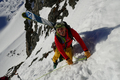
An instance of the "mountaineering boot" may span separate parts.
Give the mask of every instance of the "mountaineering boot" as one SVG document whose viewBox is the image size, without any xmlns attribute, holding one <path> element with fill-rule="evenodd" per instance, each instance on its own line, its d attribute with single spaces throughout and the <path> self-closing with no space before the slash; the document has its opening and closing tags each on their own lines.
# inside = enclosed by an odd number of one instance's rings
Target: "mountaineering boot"
<svg viewBox="0 0 120 80">
<path fill-rule="evenodd" d="M 57 67 L 58 63 L 56 60 L 55 64 L 53 61 L 53 68 L 55 69 Z"/>
<path fill-rule="evenodd" d="M 63 59 L 64 59 L 62 55 L 60 55 L 59 60 L 59 62 L 63 61 Z"/>
</svg>

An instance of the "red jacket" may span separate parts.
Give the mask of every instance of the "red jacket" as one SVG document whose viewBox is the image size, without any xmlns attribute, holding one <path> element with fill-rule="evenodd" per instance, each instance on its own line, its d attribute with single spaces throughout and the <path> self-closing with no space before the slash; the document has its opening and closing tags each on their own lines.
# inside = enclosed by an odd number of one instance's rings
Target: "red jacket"
<svg viewBox="0 0 120 80">
<path fill-rule="evenodd" d="M 75 30 L 71 28 L 70 30 L 71 30 L 72 35 L 77 41 L 81 46 L 84 51 L 87 51 L 88 50 L 85 44 L 82 39 L 79 35 Z M 68 59 L 68 56 L 65 54 L 64 49 L 65 48 L 65 44 L 60 43 L 56 36 L 55 37 L 55 43 L 58 50 L 65 59 Z M 66 48 L 70 47 L 70 44 L 71 46 L 73 39 L 72 41 L 68 34 L 68 30 L 66 28 L 66 37 L 65 38 L 67 43 L 67 47 Z"/>
</svg>

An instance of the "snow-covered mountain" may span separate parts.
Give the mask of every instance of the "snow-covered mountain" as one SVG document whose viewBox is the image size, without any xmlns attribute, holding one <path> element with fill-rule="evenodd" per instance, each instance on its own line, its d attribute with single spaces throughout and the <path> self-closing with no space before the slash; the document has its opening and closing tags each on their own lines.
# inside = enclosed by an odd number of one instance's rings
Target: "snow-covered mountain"
<svg viewBox="0 0 120 80">
<path fill-rule="evenodd" d="M 0 32 L 2 28 L 3 29 L 9 22 L 14 15 L 16 15 L 17 10 L 24 4 L 24 0 L 0 0 L 0 23 L 1 21 L 0 28 Z"/>
<path fill-rule="evenodd" d="M 23 5 L 24 1 L 22 0 L 7 0 L 0 2 L 1 7 L 0 10 L 1 14 L 0 15 L 1 17 L 5 16 L 7 18 L 9 16 L 11 16 L 11 19 L 8 21 L 7 22 L 5 27 L 1 29 L 0 34 L 0 71 L 1 69 L 0 74 L 0 76 L 2 76 L 6 74 L 7 70 L 13 66 L 17 65 L 19 63 L 25 59 L 26 58 L 25 49 L 25 37 L 24 24 L 24 20 L 21 16 L 22 12 L 26 10 L 25 9 L 24 6 L 20 7 L 20 3 L 22 3 Z M 15 12 L 13 13 L 10 11 L 15 10 Z M 9 8 L 10 6 L 10 9 L 8 9 Z M 7 8 L 8 10 L 7 12 Z M 22 55 L 19 55 L 20 54 Z"/>
<path fill-rule="evenodd" d="M 44 35 L 39 37 L 40 39 L 30 57 L 26 59 L 25 37 L 24 24 L 24 20 L 26 20 L 21 17 L 21 13 L 25 11 L 24 5 L 23 5 L 18 9 L 14 10 L 16 11 L 16 15 L 12 17 L 12 18 L 9 23 L 0 33 L 0 76 L 2 76 L 6 74 L 8 69 L 19 64 L 20 62 L 24 62 L 23 63 L 17 71 L 17 72 L 22 80 L 120 80 L 120 53 L 119 55 L 120 49 L 120 33 L 119 35 L 120 27 L 120 0 L 81 0 L 77 2 L 74 11 L 68 4 L 67 9 L 69 10 L 69 14 L 68 17 L 64 18 L 64 22 L 65 21 L 78 32 L 85 42 L 90 51 L 91 51 L 92 55 L 87 61 L 83 61 L 83 62 L 79 61 L 75 64 L 71 65 L 68 65 L 60 69 L 58 69 L 60 67 L 66 65 L 66 61 L 62 61 L 62 62 L 58 64 L 57 68 L 58 70 L 53 71 L 52 73 L 48 74 L 53 68 L 53 63 L 51 59 L 53 57 L 54 53 L 55 52 L 50 52 L 47 58 L 43 58 L 42 62 L 40 60 L 43 56 L 43 54 L 48 52 L 52 50 L 51 45 L 54 40 L 54 30 L 45 40 Z M 74 43 L 74 55 L 79 58 L 81 54 L 83 54 L 79 45 L 75 40 Z M 50 8 L 45 7 L 40 12 L 40 16 L 41 16 L 46 19 L 50 10 Z M 16 75 L 12 77 L 12 80 L 19 80 L 19 79 Z M 8 11 L 9 13 L 9 8 Z M 46 74 L 48 75 L 43 75 Z"/>
</svg>

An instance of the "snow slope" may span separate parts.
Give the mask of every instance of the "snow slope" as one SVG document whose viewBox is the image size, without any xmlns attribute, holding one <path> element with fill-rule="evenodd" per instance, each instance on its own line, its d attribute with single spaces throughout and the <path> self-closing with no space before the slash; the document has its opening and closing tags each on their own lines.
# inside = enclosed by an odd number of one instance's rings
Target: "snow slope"
<svg viewBox="0 0 120 80">
<path fill-rule="evenodd" d="M 0 70 L 0 76 L 4 75 L 7 68 L 18 63 L 20 61 L 24 61 L 24 62 L 21 66 L 17 72 L 20 76 L 22 80 L 120 80 L 120 53 L 119 55 L 120 49 L 120 33 L 119 35 L 120 27 L 120 10 L 119 3 L 120 5 L 120 0 L 80 0 L 75 7 L 73 11 L 71 7 L 67 6 L 67 8 L 69 11 L 69 16 L 64 19 L 68 24 L 69 24 L 78 32 L 85 42 L 87 46 L 92 54 L 92 55 L 87 61 L 83 61 L 83 62 L 79 61 L 75 64 L 71 65 L 68 65 L 60 69 L 56 70 L 51 73 L 47 75 L 43 75 L 50 72 L 53 68 L 53 63 L 51 59 L 53 57 L 54 53 L 55 52 L 50 53 L 47 58 L 45 58 L 41 61 L 38 60 L 44 55 L 42 54 L 46 53 L 52 50 L 51 45 L 54 39 L 54 32 L 51 33 L 50 36 L 45 39 L 44 36 L 40 36 L 40 41 L 38 42 L 36 47 L 31 56 L 25 60 L 25 35 L 23 27 L 24 27 L 23 23 L 24 19 L 23 18 L 19 16 L 24 9 L 23 6 L 21 7 L 17 13 L 17 14 L 10 23 L 13 21 L 14 22 L 17 18 L 18 17 L 20 18 L 19 22 L 16 22 L 15 25 L 19 24 L 20 22 L 22 27 L 21 27 L 20 31 L 18 31 L 14 28 L 13 28 L 13 32 L 15 30 L 17 34 L 11 34 L 16 36 L 17 37 L 11 36 L 12 40 L 11 42 L 11 39 L 5 42 L 6 38 L 2 37 L 7 34 L 11 35 L 9 29 L 16 26 L 10 25 L 9 24 L 2 32 L 2 36 L 0 33 L 0 45 L 1 43 L 0 48 L 2 48 L 0 55 L 0 68 L 2 72 Z M 77 42 L 74 42 L 74 55 L 78 57 L 83 53 L 80 46 Z M 7 54 L 11 49 L 15 49 L 17 51 L 22 53 L 19 57 L 16 55 L 12 57 L 5 56 L 7 55 Z M 44 18 L 46 18 L 48 12 L 49 14 L 50 8 L 43 8 L 45 9 L 39 12 L 41 13 L 40 15 Z M 57 67 L 58 68 L 62 66 L 66 65 L 66 61 L 62 61 Z M 18 80 L 20 79 L 16 76 L 15 76 L 11 79 L 14 80 Z M 32 59 L 36 59 L 32 64 L 30 63 L 34 60 Z M 9 64 L 11 59 L 12 63 L 8 65 L 8 62 Z M 2 41 L 4 41 L 4 42 L 6 46 L 5 47 Z M 8 26 L 11 27 L 11 28 L 7 29 Z M 37 54 L 36 54 L 39 50 L 41 51 Z M 4 61 L 4 65 L 3 63 L 2 61 Z"/>
<path fill-rule="evenodd" d="M 1 21 L 0 27 L 0 31 L 7 25 L 14 15 L 16 15 L 17 10 L 24 4 L 24 0 L 0 0 L 0 23 Z"/>
<path fill-rule="evenodd" d="M 6 74 L 7 70 L 13 66 L 14 66 L 21 62 L 22 61 L 26 58 L 25 41 L 25 37 L 24 24 L 24 20 L 26 20 L 22 18 L 21 15 L 24 10 L 25 12 L 25 9 L 23 5 L 21 8 L 16 10 L 16 12 L 14 12 L 14 15 L 16 13 L 17 13 L 9 22 L 7 26 L 0 32 L 0 71 L 1 69 L 0 74 L 0 76 L 4 76 L 2 75 Z M 4 2 L 7 6 L 7 3 L 10 1 L 8 0 L 8 2 Z M 12 13 L 8 14 L 12 16 L 13 15 L 13 13 Z M 18 0 L 15 2 L 15 0 L 12 1 L 14 2 L 15 4 Z M 18 54 L 22 54 L 20 56 L 16 55 Z M 13 4 L 9 4 L 8 6 L 12 5 Z M 13 7 L 15 7 L 19 6 L 17 5 L 15 6 Z M 2 2 L 1 3 L 2 5 Z M 13 54 L 14 53 L 16 54 Z"/>
</svg>

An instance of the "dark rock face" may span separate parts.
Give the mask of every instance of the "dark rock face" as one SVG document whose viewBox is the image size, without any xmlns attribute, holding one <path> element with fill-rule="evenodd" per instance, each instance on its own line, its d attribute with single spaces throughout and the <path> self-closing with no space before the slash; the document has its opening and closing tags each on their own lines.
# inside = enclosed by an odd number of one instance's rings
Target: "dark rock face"
<svg viewBox="0 0 120 80">
<path fill-rule="evenodd" d="M 76 2 L 80 0 L 69 0 L 69 2 L 68 2 L 70 6 L 74 9 L 76 4 L 78 3 Z"/>
</svg>

